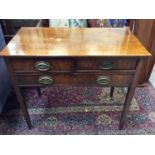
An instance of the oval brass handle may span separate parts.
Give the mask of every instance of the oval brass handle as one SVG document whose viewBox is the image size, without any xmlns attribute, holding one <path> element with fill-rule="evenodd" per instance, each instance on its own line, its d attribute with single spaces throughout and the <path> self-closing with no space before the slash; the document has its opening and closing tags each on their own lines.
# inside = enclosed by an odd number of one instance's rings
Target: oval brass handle
<svg viewBox="0 0 155 155">
<path fill-rule="evenodd" d="M 109 77 L 105 76 L 101 76 L 97 77 L 97 81 L 96 79 L 97 84 L 102 85 L 107 85 L 111 83 L 111 79 Z"/>
<path fill-rule="evenodd" d="M 99 65 L 99 69 L 106 70 L 114 69 L 113 68 L 113 64 L 109 62 L 105 62 L 105 63 Z"/>
<path fill-rule="evenodd" d="M 39 71 L 46 71 L 50 69 L 50 64 L 47 62 L 41 61 L 39 61 L 35 63 L 35 69 Z"/>
<path fill-rule="evenodd" d="M 40 76 L 38 80 L 39 83 L 41 84 L 48 85 L 53 83 L 53 79 L 49 76 Z"/>
</svg>

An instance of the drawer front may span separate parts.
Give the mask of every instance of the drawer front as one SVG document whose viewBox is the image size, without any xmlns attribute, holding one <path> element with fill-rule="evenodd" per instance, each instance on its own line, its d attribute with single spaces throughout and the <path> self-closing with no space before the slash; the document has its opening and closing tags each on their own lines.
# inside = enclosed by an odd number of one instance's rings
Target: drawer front
<svg viewBox="0 0 155 155">
<path fill-rule="evenodd" d="M 71 71 L 72 67 L 72 61 L 69 59 L 54 59 L 50 58 L 52 59 L 39 58 L 35 59 L 37 58 L 32 59 L 34 58 L 19 58 L 17 59 L 13 59 L 12 62 L 12 66 L 15 72 L 41 72 L 48 71 L 52 72 L 53 71 Z"/>
<path fill-rule="evenodd" d="M 101 74 L 66 74 L 48 75 L 16 75 L 17 83 L 20 86 L 34 86 L 38 85 L 38 86 L 57 85 L 73 85 L 82 86 L 86 85 L 103 86 L 129 86 L 131 83 L 133 75 L 119 75 L 105 74 L 99 73 Z"/>
<path fill-rule="evenodd" d="M 100 58 L 82 58 L 77 60 L 77 70 L 135 70 L 137 62 L 137 59 L 135 58 L 102 58 L 104 59 Z"/>
</svg>

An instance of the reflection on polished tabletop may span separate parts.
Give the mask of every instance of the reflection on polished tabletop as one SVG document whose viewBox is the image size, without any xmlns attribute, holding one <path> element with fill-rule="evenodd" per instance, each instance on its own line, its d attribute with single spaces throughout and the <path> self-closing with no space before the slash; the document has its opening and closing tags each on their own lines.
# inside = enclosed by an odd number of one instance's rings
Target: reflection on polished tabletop
<svg viewBox="0 0 155 155">
<path fill-rule="evenodd" d="M 18 32 L 14 38 L 11 41 L 4 49 L 1 53 L 2 56 L 68 56 L 78 56 L 82 57 L 89 56 L 128 56 L 126 57 L 135 56 L 150 56 L 150 55 L 137 39 L 130 31 L 128 28 L 26 28 L 22 27 Z"/>
</svg>

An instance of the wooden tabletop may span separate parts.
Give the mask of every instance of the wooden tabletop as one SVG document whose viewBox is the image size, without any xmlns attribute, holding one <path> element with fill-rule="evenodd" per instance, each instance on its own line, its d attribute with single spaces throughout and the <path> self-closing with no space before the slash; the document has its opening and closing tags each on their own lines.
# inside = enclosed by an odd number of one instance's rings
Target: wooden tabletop
<svg viewBox="0 0 155 155">
<path fill-rule="evenodd" d="M 1 56 L 52 56 L 56 57 L 63 56 L 75 56 L 79 57 L 92 56 L 124 56 L 131 57 L 135 56 L 146 57 L 151 55 L 144 47 L 136 37 L 132 34 L 128 28 L 35 28 L 37 27 L 32 28 L 28 28 L 22 27 L 15 36 L 4 49 L 0 53 Z"/>
</svg>

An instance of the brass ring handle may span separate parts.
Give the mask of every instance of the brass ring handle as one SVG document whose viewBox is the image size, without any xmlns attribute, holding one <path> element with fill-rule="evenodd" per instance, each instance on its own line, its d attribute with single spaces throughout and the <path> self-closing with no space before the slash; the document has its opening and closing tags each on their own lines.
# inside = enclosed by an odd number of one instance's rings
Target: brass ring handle
<svg viewBox="0 0 155 155">
<path fill-rule="evenodd" d="M 113 64 L 109 62 L 105 62 L 105 63 L 99 65 L 99 69 L 106 70 L 114 69 L 113 68 Z"/>
<path fill-rule="evenodd" d="M 101 76 L 97 77 L 97 81 L 96 79 L 97 84 L 102 85 L 107 85 L 111 83 L 111 79 L 109 77 L 105 76 Z"/>
<path fill-rule="evenodd" d="M 53 79 L 49 76 L 40 76 L 38 80 L 39 83 L 41 84 L 48 85 L 53 83 Z"/>
<path fill-rule="evenodd" d="M 46 71 L 50 69 L 50 64 L 47 62 L 41 61 L 37 61 L 35 64 L 35 69 L 39 71 Z"/>
</svg>

